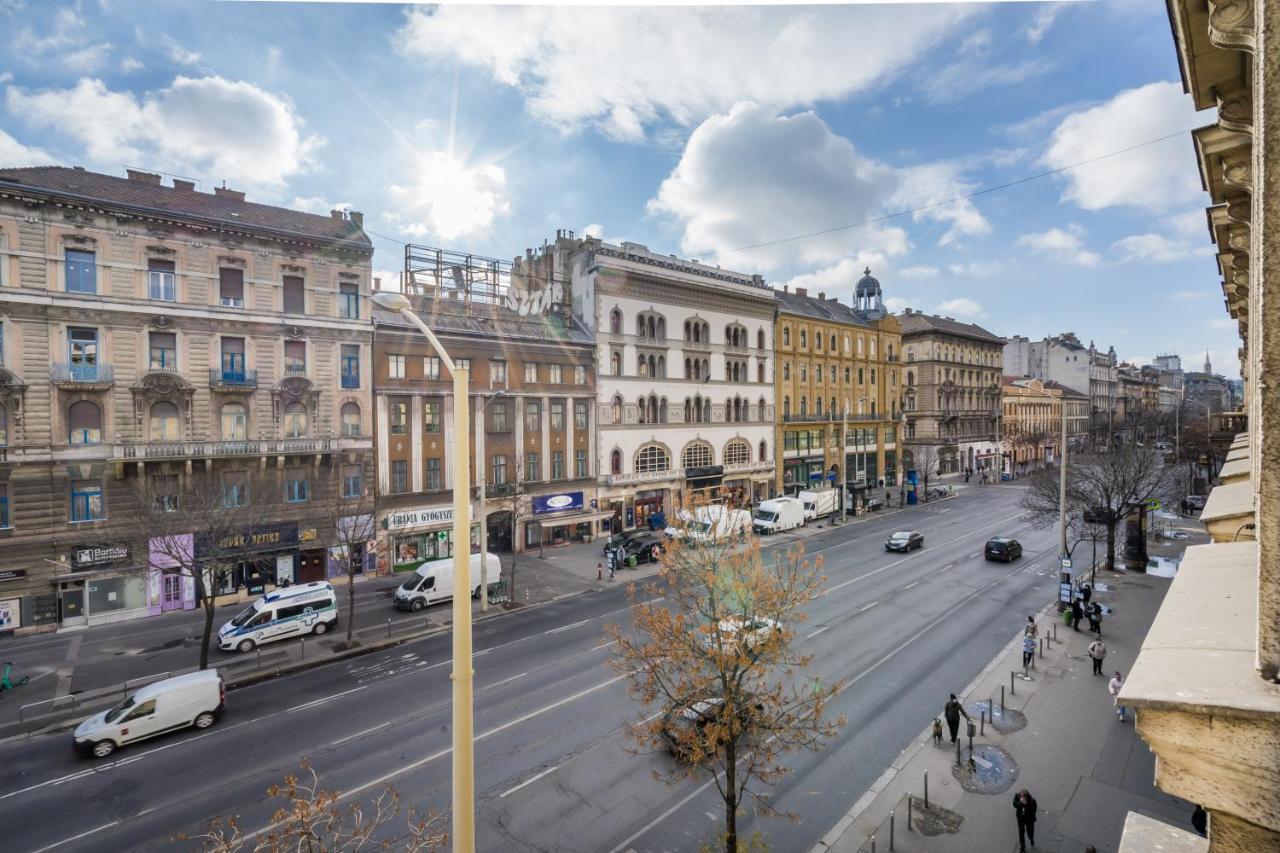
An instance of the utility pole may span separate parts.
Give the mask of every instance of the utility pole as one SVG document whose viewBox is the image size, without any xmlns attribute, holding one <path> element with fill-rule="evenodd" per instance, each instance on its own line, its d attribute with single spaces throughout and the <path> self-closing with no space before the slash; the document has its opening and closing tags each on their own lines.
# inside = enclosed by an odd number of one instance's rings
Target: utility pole
<svg viewBox="0 0 1280 853">
<path fill-rule="evenodd" d="M 1068 455 L 1066 441 L 1067 437 L 1065 407 L 1062 411 L 1061 424 L 1061 440 L 1062 446 L 1059 491 L 1059 524 L 1060 558 L 1066 558 L 1067 554 L 1066 509 L 1066 486 Z"/>
</svg>

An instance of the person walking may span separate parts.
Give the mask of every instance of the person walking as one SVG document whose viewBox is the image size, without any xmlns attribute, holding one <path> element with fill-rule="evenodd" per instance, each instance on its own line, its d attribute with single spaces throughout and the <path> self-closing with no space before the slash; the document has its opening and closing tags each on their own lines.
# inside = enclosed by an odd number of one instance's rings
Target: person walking
<svg viewBox="0 0 1280 853">
<path fill-rule="evenodd" d="M 1091 631 L 1101 637 L 1101 626 L 1103 617 L 1101 607 L 1098 603 L 1091 602 L 1087 611 Z"/>
<path fill-rule="evenodd" d="M 1107 651 L 1107 650 L 1101 638 L 1097 638 L 1088 646 L 1088 654 L 1092 661 L 1094 675 L 1103 675 L 1102 667 Z"/>
<path fill-rule="evenodd" d="M 1075 632 L 1079 632 L 1079 623 L 1083 617 L 1084 613 L 1080 598 L 1077 597 L 1072 601 L 1071 608 L 1072 627 Z"/>
<path fill-rule="evenodd" d="M 1036 638 L 1029 634 L 1025 634 L 1022 643 L 1024 669 L 1028 667 L 1032 664 L 1037 645 Z"/>
<path fill-rule="evenodd" d="M 1124 706 L 1120 702 L 1118 696 L 1124 684 L 1124 680 L 1120 671 L 1116 671 L 1114 676 L 1109 683 L 1109 692 L 1113 697 L 1117 718 L 1124 723 L 1126 719 Z"/>
<path fill-rule="evenodd" d="M 1035 622 L 1033 614 L 1027 617 L 1027 622 L 1024 628 L 1024 635 L 1034 638 L 1038 637 L 1038 627 Z"/>
<path fill-rule="evenodd" d="M 1013 806 L 1017 823 L 1020 848 L 1021 853 L 1025 853 L 1028 841 L 1033 848 L 1035 844 L 1034 836 L 1037 806 L 1036 801 L 1025 788 L 1013 796 Z"/>
<path fill-rule="evenodd" d="M 944 706 L 944 716 L 947 722 L 950 735 L 950 741 L 954 744 L 957 739 L 960 716 L 964 716 L 966 720 L 970 719 L 962 704 L 958 700 L 953 692 Z"/>
<path fill-rule="evenodd" d="M 1087 580 L 1080 585 L 1080 590 L 1083 600 L 1086 605 L 1090 602 L 1092 593 L 1092 586 Z"/>
</svg>

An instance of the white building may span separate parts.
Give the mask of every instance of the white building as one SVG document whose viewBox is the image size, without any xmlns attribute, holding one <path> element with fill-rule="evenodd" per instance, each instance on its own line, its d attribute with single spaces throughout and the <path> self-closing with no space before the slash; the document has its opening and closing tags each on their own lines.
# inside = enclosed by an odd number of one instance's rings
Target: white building
<svg viewBox="0 0 1280 853">
<path fill-rule="evenodd" d="M 1072 332 L 1036 341 L 1016 335 L 1007 339 L 1003 354 L 1003 367 L 1006 375 L 1054 381 L 1090 397 L 1091 429 L 1094 436 L 1103 441 L 1112 427 L 1111 420 L 1115 412 L 1118 385 L 1117 360 L 1114 347 L 1103 353 L 1091 343 L 1086 348 Z"/>
<path fill-rule="evenodd" d="M 561 231 L 554 242 L 516 262 L 517 271 L 559 284 L 574 313 L 596 337 L 598 422 L 596 446 L 600 509 L 613 509 L 612 529 L 643 527 L 654 512 L 667 512 L 698 495 L 711 499 L 757 500 L 771 495 L 774 481 L 774 392 L 772 355 L 775 296 L 761 278 L 653 253 L 640 244 L 611 245 L 594 238 L 580 239 Z"/>
</svg>

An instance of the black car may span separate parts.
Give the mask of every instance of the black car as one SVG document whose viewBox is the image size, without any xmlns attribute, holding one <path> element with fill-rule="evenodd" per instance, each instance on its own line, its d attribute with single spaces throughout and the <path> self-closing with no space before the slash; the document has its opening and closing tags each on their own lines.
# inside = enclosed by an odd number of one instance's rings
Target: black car
<svg viewBox="0 0 1280 853">
<path fill-rule="evenodd" d="M 613 550 L 619 547 L 625 547 L 629 542 L 635 538 L 637 534 L 633 532 L 620 532 L 607 537 L 604 542 L 602 553 L 606 556 Z"/>
<path fill-rule="evenodd" d="M 1206 498 L 1199 495 L 1187 495 L 1181 500 L 1181 505 L 1184 512 L 1198 512 L 1204 509 L 1206 502 Z"/>
<path fill-rule="evenodd" d="M 660 559 L 665 549 L 663 541 L 658 535 L 638 535 L 630 538 L 622 548 L 623 564 L 629 565 L 633 557 L 636 564 L 651 562 L 655 562 Z"/>
<path fill-rule="evenodd" d="M 921 533 L 914 531 L 900 531 L 892 534 L 885 543 L 885 549 L 889 551 L 906 552 L 923 547 L 924 538 Z"/>
<path fill-rule="evenodd" d="M 1022 547 L 1018 540 L 1000 537 L 988 540 L 984 549 L 984 556 L 986 560 L 991 561 L 999 560 L 1000 561 L 1010 562 L 1022 556 Z"/>
</svg>

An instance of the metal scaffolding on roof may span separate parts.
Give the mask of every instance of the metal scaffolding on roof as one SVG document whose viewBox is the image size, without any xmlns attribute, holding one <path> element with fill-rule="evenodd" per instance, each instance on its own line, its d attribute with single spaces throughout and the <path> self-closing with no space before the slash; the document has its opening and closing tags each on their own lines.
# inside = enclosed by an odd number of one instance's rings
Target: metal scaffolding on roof
<svg viewBox="0 0 1280 853">
<path fill-rule="evenodd" d="M 408 244 L 405 248 L 405 289 L 408 294 L 437 299 L 447 299 L 480 304 L 502 304 L 511 285 L 512 262 L 444 249 Z"/>
</svg>

